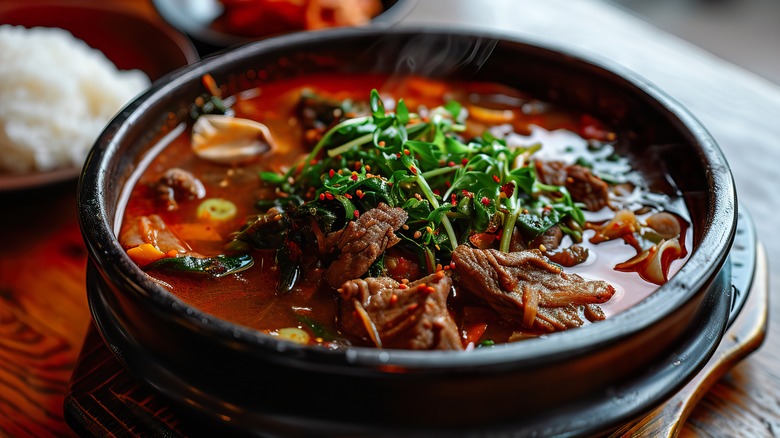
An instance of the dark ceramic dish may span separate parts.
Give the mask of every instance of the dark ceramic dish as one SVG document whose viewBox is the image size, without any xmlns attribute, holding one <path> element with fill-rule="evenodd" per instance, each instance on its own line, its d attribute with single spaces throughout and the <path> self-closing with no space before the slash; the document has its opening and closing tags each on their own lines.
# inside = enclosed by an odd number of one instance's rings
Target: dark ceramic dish
<svg viewBox="0 0 780 438">
<path fill-rule="evenodd" d="M 222 12 L 223 8 L 218 0 L 152 0 L 152 3 L 162 18 L 172 26 L 188 36 L 196 45 L 201 55 L 205 56 L 228 47 L 241 45 L 261 38 L 259 37 L 250 37 L 232 33 L 227 29 L 215 29 L 212 24 Z M 383 12 L 371 20 L 372 27 L 387 27 L 395 24 L 411 12 L 418 0 L 382 0 Z"/>
<path fill-rule="evenodd" d="M 80 223 L 91 257 L 89 300 L 99 332 L 129 371 L 188 412 L 218 429 L 276 435 L 311 434 L 321 435 L 418 434 L 422 436 L 511 432 L 518 435 L 581 434 L 603 433 L 651 409 L 684 384 L 708 360 L 726 327 L 731 299 L 731 270 L 727 260 L 737 226 L 737 208 L 732 177 L 723 156 L 709 135 L 685 110 L 646 82 L 625 71 L 537 44 L 464 32 L 394 31 L 363 29 L 342 29 L 319 33 L 303 33 L 262 41 L 214 57 L 160 80 L 109 125 L 89 157 L 79 186 Z M 228 322 L 191 308 L 146 277 L 128 258 L 115 237 L 122 206 L 122 189 L 161 126 L 187 118 L 187 105 L 202 93 L 201 75 L 208 73 L 232 92 L 255 86 L 256 71 L 266 71 L 265 80 L 318 71 L 382 72 L 501 82 L 532 93 L 543 99 L 586 110 L 607 122 L 632 143 L 623 147 L 657 190 L 684 196 L 693 222 L 694 246 L 688 262 L 669 282 L 643 302 L 603 322 L 538 339 L 470 352 L 424 352 L 352 348 L 340 351 L 298 346 Z"/>
</svg>

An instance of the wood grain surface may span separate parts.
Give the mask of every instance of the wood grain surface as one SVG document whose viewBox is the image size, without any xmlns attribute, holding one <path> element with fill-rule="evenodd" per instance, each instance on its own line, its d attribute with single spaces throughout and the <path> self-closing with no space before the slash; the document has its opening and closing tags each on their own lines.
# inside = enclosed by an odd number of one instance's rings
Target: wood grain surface
<svg viewBox="0 0 780 438">
<path fill-rule="evenodd" d="M 85 292 L 85 272 L 87 255 L 77 223 L 75 203 L 75 180 L 61 185 L 30 192 L 0 195 L 2 210 L 0 217 L 0 435 L 11 437 L 68 436 L 69 430 L 62 417 L 63 398 L 90 319 Z"/>
</svg>

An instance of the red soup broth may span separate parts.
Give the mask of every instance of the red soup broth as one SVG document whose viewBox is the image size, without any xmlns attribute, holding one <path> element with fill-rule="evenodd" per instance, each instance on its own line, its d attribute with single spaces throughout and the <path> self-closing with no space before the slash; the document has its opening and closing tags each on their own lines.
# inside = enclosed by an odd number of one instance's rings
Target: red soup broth
<svg viewBox="0 0 780 438">
<path fill-rule="evenodd" d="M 199 254 L 210 256 L 222 254 L 231 234 L 240 229 L 248 218 L 259 213 L 255 208 L 255 201 L 273 196 L 273 190 L 258 177 L 262 171 L 286 171 L 310 152 L 303 146 L 304 130 L 295 113 L 302 90 L 308 89 L 333 100 L 367 101 L 371 89 L 377 89 L 385 100 L 403 98 L 410 111 L 442 105 L 454 98 L 473 112 L 490 111 L 479 120 L 467 122 L 467 131 L 478 134 L 492 125 L 487 120 L 493 117 L 514 132 L 508 142 L 543 143 L 539 156 L 569 159 L 588 152 L 588 146 L 593 139 L 607 142 L 611 140 L 608 128 L 590 116 L 535 100 L 529 95 L 500 84 L 444 82 L 414 77 L 401 78 L 376 75 L 338 74 L 301 77 L 275 81 L 237 95 L 231 106 L 236 116 L 262 122 L 271 131 L 279 148 L 251 163 L 233 166 L 212 163 L 194 156 L 191 147 L 191 126 L 187 126 L 164 147 L 140 172 L 124 209 L 120 236 L 134 217 L 158 214 L 173 232 Z M 216 278 L 155 270 L 150 273 L 162 286 L 193 307 L 234 323 L 269 332 L 286 327 L 303 327 L 299 315 L 311 316 L 330 332 L 338 333 L 336 321 L 338 304 L 335 291 L 322 280 L 320 271 L 309 272 L 288 294 L 278 294 L 275 287 L 280 275 L 272 249 L 252 252 L 255 262 L 251 268 L 237 274 Z M 636 272 L 620 272 L 613 267 L 636 255 L 636 251 L 620 239 L 595 245 L 589 242 L 595 231 L 585 229 L 582 245 L 589 249 L 590 255 L 586 262 L 564 269 L 588 279 L 602 279 L 613 285 L 616 291 L 610 300 L 600 305 L 607 317 L 622 311 L 649 296 L 659 286 L 642 279 Z M 186 170 L 197 176 L 204 185 L 209 198 L 230 199 L 238 209 L 233 219 L 218 223 L 200 221 L 195 213 L 201 201 L 181 202 L 176 210 L 166 210 L 158 201 L 154 186 L 162 174 L 173 167 Z M 539 334 L 503 322 L 489 325 L 482 338 L 500 341 Z M 464 311 L 472 312 L 475 302 L 459 299 L 455 293 L 449 304 L 450 310 L 460 325 Z M 602 224 L 613 212 L 585 212 L 589 221 Z M 683 218 L 687 217 L 682 200 L 670 201 L 669 209 Z M 681 239 L 684 247 L 690 248 L 693 232 L 685 225 Z M 687 255 L 671 263 L 669 277 L 678 270 L 686 260 Z M 351 340 L 352 344 L 363 345 L 361 340 Z"/>
</svg>

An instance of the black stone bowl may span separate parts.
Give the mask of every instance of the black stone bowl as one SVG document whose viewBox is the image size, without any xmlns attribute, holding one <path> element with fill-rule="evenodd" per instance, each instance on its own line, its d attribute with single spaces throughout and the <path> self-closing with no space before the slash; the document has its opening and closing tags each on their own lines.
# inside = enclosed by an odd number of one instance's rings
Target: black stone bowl
<svg viewBox="0 0 780 438">
<path fill-rule="evenodd" d="M 711 137 L 689 113 L 649 83 L 618 67 L 538 44 L 463 31 L 340 29 L 318 33 L 301 33 L 253 43 L 203 61 L 164 78 L 127 107 L 104 131 L 86 164 L 79 186 L 80 225 L 92 259 L 89 271 L 89 301 L 99 333 L 128 370 L 209 430 L 256 435 L 444 435 L 513 434 L 519 436 L 601 434 L 650 410 L 689 380 L 711 356 L 726 327 L 731 297 L 729 254 L 738 221 L 734 184 L 726 161 Z M 532 93 L 540 98 L 587 111 L 616 128 L 620 138 L 632 140 L 620 146 L 658 191 L 683 195 L 693 221 L 694 243 L 689 260 L 667 284 L 641 303 L 602 322 L 537 339 L 467 352 L 396 351 L 362 348 L 335 351 L 292 344 L 211 316 L 187 305 L 149 279 L 126 255 L 115 236 L 127 191 L 123 190 L 162 127 L 175 125 L 187 118 L 187 105 L 203 92 L 201 76 L 209 73 L 231 93 L 277 78 L 323 72 L 378 72 L 500 82 Z"/>
</svg>

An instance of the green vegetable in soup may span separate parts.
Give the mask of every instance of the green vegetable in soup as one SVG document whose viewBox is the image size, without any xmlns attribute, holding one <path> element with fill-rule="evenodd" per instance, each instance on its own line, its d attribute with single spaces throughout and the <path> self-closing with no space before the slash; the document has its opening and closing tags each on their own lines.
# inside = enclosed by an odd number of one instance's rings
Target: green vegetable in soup
<svg viewBox="0 0 780 438">
<path fill-rule="evenodd" d="M 338 229 L 381 203 L 405 209 L 409 216 L 403 229 L 397 233 L 401 239 L 400 248 L 418 255 L 422 265 L 433 271 L 437 265 L 448 264 L 451 252 L 473 234 L 490 233 L 500 240 L 500 251 L 508 251 L 516 227 L 528 242 L 557 224 L 576 241 L 580 239 L 585 216 L 564 187 L 544 185 L 538 182 L 530 158 L 542 146 L 508 147 L 505 141 L 486 132 L 475 138 L 463 139 L 465 112 L 459 103 L 451 102 L 432 110 L 424 117 L 409 111 L 403 100 L 398 101 L 394 112 L 386 110 L 378 92 L 373 90 L 370 97 L 371 115 L 338 120 L 331 129 L 324 133 L 303 162 L 284 173 L 263 172 L 260 177 L 268 184 L 275 186 L 279 195 L 273 202 L 278 208 L 274 212 L 285 211 L 287 220 L 273 221 L 263 214 L 237 234 L 237 240 L 258 248 L 268 248 L 267 242 L 278 242 L 282 235 L 287 242 L 278 249 L 277 259 L 295 265 L 291 250 L 307 239 L 299 224 L 316 223 L 320 233 Z M 280 290 L 290 290 L 298 275 L 297 268 L 287 267 Z"/>
<path fill-rule="evenodd" d="M 196 274 L 203 274 L 218 278 L 244 271 L 252 266 L 254 261 L 250 255 L 244 254 L 234 256 L 220 255 L 214 257 L 202 258 L 192 256 L 170 257 L 161 259 L 147 266 L 145 270 L 156 270 L 182 272 Z"/>
</svg>

